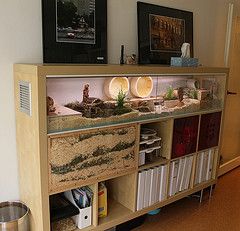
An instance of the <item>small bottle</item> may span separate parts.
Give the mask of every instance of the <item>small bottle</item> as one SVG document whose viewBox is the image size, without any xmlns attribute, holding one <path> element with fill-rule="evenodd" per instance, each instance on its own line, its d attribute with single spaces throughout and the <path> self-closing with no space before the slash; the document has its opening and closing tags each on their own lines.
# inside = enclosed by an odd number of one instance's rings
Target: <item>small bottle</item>
<svg viewBox="0 0 240 231">
<path fill-rule="evenodd" d="M 121 65 L 124 64 L 124 45 L 121 45 L 121 52 L 120 63 Z"/>
</svg>

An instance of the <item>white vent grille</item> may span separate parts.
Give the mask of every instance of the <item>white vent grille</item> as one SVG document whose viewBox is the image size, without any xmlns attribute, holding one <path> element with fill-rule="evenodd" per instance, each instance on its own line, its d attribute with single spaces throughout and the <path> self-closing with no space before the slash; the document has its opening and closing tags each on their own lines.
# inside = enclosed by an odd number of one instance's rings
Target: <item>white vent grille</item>
<svg viewBox="0 0 240 231">
<path fill-rule="evenodd" d="M 25 113 L 30 116 L 31 116 L 31 84 L 29 82 L 23 81 L 19 81 L 19 91 L 20 107 L 20 111 Z"/>
</svg>

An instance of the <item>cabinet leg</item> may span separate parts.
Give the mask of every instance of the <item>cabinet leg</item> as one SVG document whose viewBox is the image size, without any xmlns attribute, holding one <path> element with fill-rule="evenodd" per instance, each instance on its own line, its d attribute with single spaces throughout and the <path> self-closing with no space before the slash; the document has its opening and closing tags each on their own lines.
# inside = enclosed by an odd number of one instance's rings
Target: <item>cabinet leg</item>
<svg viewBox="0 0 240 231">
<path fill-rule="evenodd" d="M 203 195 L 204 189 L 202 189 L 200 195 L 200 197 L 199 202 L 202 203 Z"/>
<path fill-rule="evenodd" d="M 209 194 L 209 200 L 212 196 L 213 188 L 213 184 L 212 186 L 211 184 Z"/>
</svg>

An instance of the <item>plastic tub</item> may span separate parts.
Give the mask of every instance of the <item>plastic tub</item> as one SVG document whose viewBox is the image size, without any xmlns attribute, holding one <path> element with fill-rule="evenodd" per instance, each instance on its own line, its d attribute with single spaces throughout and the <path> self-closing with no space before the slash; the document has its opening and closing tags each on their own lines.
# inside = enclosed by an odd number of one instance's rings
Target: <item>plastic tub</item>
<svg viewBox="0 0 240 231">
<path fill-rule="evenodd" d="M 29 208 L 23 203 L 18 201 L 13 201 L 11 202 L 4 202 L 0 203 L 0 231 L 28 231 L 30 230 L 29 225 L 29 218 L 28 216 L 29 212 Z"/>
</svg>

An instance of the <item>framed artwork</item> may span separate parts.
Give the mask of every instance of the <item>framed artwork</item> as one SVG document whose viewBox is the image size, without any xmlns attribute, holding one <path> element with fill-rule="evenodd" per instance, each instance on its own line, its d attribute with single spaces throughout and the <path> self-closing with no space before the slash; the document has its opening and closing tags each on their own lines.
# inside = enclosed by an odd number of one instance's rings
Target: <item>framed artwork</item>
<svg viewBox="0 0 240 231">
<path fill-rule="evenodd" d="M 219 137 L 221 121 L 221 112 L 215 112 L 217 113 L 205 114 L 201 116 L 200 132 L 199 137 L 198 150 L 203 150 L 217 146 L 218 146 L 219 141 Z"/>
<path fill-rule="evenodd" d="M 43 59 L 44 63 L 107 63 L 107 0 L 42 0 L 43 35 Z"/>
<path fill-rule="evenodd" d="M 175 9 L 160 6 L 141 2 L 137 2 L 138 20 L 138 41 L 139 63 L 142 64 L 158 64 L 169 65 L 171 57 L 177 57 L 181 56 L 181 47 L 184 42 L 190 43 L 191 52 L 191 56 L 193 56 L 193 13 L 191 12 Z"/>
<path fill-rule="evenodd" d="M 196 152 L 197 140 L 198 132 L 199 116 L 191 116 L 193 117 L 188 117 L 176 119 L 174 121 L 173 137 L 172 148 L 172 158 L 176 158 L 179 157 Z"/>
</svg>

